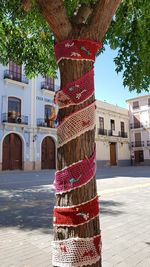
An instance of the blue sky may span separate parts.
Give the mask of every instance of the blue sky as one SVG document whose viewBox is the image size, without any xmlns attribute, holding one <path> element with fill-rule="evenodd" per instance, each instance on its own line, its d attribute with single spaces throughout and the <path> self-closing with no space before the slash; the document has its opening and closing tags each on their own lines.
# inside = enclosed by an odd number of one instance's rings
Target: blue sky
<svg viewBox="0 0 150 267">
<path fill-rule="evenodd" d="M 148 93 L 144 93 L 138 94 L 135 92 L 129 92 L 128 87 L 124 88 L 122 80 L 122 74 L 117 74 L 115 70 L 115 64 L 113 61 L 114 58 L 117 53 L 109 48 L 108 46 L 106 50 L 103 54 L 102 54 L 96 59 L 95 68 L 95 91 L 96 99 L 98 99 L 104 101 L 104 100 L 109 103 L 117 105 L 121 107 L 127 107 L 126 100 L 134 97 L 146 94 Z"/>
</svg>

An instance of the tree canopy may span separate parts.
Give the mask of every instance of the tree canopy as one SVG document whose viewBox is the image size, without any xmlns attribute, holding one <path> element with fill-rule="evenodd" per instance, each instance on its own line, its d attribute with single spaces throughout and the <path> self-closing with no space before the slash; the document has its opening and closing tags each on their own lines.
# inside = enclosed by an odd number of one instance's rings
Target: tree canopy
<svg viewBox="0 0 150 267">
<path fill-rule="evenodd" d="M 0 0 L 0 63 L 6 65 L 10 59 L 19 64 L 24 64 L 26 75 L 30 78 L 39 74 L 43 75 L 47 74 L 51 76 L 55 74 L 57 67 L 54 56 L 54 35 L 42 14 L 40 8 L 39 1 L 33 0 L 27 1 L 28 5 L 22 5 L 26 1 L 16 0 Z M 113 49 L 117 49 L 118 53 L 117 57 L 114 59 L 117 72 L 123 72 L 123 82 L 124 86 L 128 86 L 130 90 L 135 90 L 140 93 L 143 90 L 149 90 L 150 80 L 150 62 L 149 58 L 150 54 L 150 36 L 149 32 L 150 26 L 150 0 L 123 0 L 120 5 L 103 40 L 103 52 L 105 49 L 105 44 L 109 45 Z M 90 22 L 92 10 L 103 0 L 64 0 L 63 3 L 65 6 L 66 12 L 68 19 L 72 24 L 75 24 L 81 8 L 88 7 L 89 11 L 86 21 L 78 22 L 79 26 L 84 23 L 87 27 Z"/>
</svg>

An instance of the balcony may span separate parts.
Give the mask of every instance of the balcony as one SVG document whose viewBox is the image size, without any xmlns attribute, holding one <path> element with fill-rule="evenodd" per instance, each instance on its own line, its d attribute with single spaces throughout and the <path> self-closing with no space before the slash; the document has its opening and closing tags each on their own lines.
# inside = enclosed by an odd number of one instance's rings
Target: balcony
<svg viewBox="0 0 150 267">
<path fill-rule="evenodd" d="M 58 85 L 52 84 L 51 85 L 45 81 L 43 82 L 41 82 L 41 87 L 42 91 L 43 89 L 53 92 L 57 91 L 60 87 Z"/>
<path fill-rule="evenodd" d="M 119 136 L 118 132 L 115 130 L 108 130 L 108 136 L 112 136 L 117 137 Z"/>
<path fill-rule="evenodd" d="M 139 122 L 140 123 L 131 123 L 130 125 L 130 129 L 134 129 L 143 128 L 143 124 Z"/>
<path fill-rule="evenodd" d="M 4 73 L 4 79 L 8 79 L 19 82 L 26 84 L 30 83 L 29 82 L 25 75 L 23 75 L 19 73 L 13 71 L 7 70 L 5 70 Z"/>
<path fill-rule="evenodd" d="M 40 127 L 57 128 L 57 125 L 56 121 L 49 120 L 38 118 L 37 121 L 37 126 Z"/>
<path fill-rule="evenodd" d="M 2 123 L 8 123 L 23 124 L 28 125 L 28 116 L 21 116 L 13 115 L 9 113 L 2 113 Z"/>
<path fill-rule="evenodd" d="M 126 132 L 123 132 L 119 131 L 119 137 L 126 138 L 128 138 L 128 136 Z"/>
<path fill-rule="evenodd" d="M 98 131 L 98 135 L 103 135 L 107 136 L 107 131 L 108 130 L 99 128 Z"/>
<path fill-rule="evenodd" d="M 131 146 L 134 147 L 144 147 L 144 141 L 134 141 L 136 142 L 131 142 Z"/>
<path fill-rule="evenodd" d="M 147 140 L 147 146 L 150 146 L 150 140 Z"/>
</svg>

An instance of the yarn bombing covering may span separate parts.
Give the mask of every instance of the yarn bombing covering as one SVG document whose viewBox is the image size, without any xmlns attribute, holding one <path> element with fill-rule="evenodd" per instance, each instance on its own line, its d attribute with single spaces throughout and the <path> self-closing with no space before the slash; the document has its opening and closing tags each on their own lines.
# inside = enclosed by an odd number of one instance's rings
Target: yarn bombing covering
<svg viewBox="0 0 150 267">
<path fill-rule="evenodd" d="M 93 103 L 84 108 L 80 110 L 75 112 L 69 116 L 64 119 L 62 123 L 58 126 L 57 130 L 58 138 L 58 147 L 60 147 L 62 146 L 71 140 L 74 139 L 89 130 L 90 130 L 94 129 L 95 125 L 95 108 L 96 110 L 95 102 L 93 102 Z"/>
<path fill-rule="evenodd" d="M 55 55 L 58 64 L 62 59 L 69 60 L 91 61 L 90 65 L 92 69 L 77 80 L 73 81 L 69 83 L 55 94 L 55 103 L 61 108 L 65 108 L 74 105 L 79 105 L 83 103 L 94 95 L 94 76 L 93 65 L 97 51 L 101 48 L 101 44 L 95 41 L 89 40 L 81 40 L 74 39 L 63 41 L 55 45 Z M 53 255 L 52 260 L 54 266 L 67 267 L 79 267 L 87 265 L 91 265 L 99 261 L 101 254 L 101 235 L 95 235 L 97 236 L 84 238 L 76 237 L 60 240 L 52 241 L 52 251 Z M 93 179 L 96 171 L 95 156 L 96 153 L 94 148 L 93 154 L 88 158 L 79 161 L 63 169 L 56 172 L 55 176 L 54 185 L 56 190 L 56 194 L 60 194 L 65 193 L 80 187 L 86 184 Z M 57 133 L 58 135 L 58 148 L 64 145 L 74 139 L 80 136 L 86 132 L 95 128 L 95 100 L 91 104 L 72 113 L 59 122 Z M 73 234 L 73 228 L 83 224 L 88 224 L 90 220 L 93 220 L 98 217 L 99 213 L 98 197 L 97 194 L 94 198 L 80 204 L 73 206 L 62 207 L 61 205 L 54 208 L 54 212 L 53 223 L 55 227 L 71 227 Z M 70 236 L 70 230 L 66 236 Z M 59 237 L 56 234 L 56 239 Z"/>
<path fill-rule="evenodd" d="M 66 207 L 56 207 L 54 208 L 53 221 L 53 225 L 62 226 L 77 226 L 85 223 L 96 217 L 99 213 L 99 210 L 98 195 L 91 200 L 87 202 L 83 203 L 79 205 Z"/>
<path fill-rule="evenodd" d="M 60 107 L 59 108 L 67 107 L 72 105 L 79 104 L 83 103 L 83 102 L 91 97 L 94 93 L 94 70 L 92 69 L 79 79 L 69 83 L 61 90 L 57 91 L 54 98 L 55 104 L 56 104 Z"/>
<path fill-rule="evenodd" d="M 97 52 L 101 47 L 101 44 L 97 42 L 90 40 L 83 40 L 74 39 L 70 40 L 65 40 L 55 45 L 55 50 L 56 62 L 58 63 L 63 59 L 82 60 L 95 61 L 95 56 Z"/>
<path fill-rule="evenodd" d="M 63 169 L 55 173 L 54 185 L 56 192 L 56 194 L 61 194 L 65 192 L 70 191 L 74 189 L 82 186 L 86 184 L 94 177 L 96 170 L 96 151 L 95 149 L 93 153 L 90 158 L 86 158 Z"/>
<path fill-rule="evenodd" d="M 71 267 L 69 266 L 76 267 L 80 267 L 86 265 L 91 265 L 95 263 L 100 259 L 101 249 L 101 237 L 102 236 L 98 235 L 90 238 L 72 238 L 64 240 L 58 241 L 53 241 L 52 243 L 53 253 L 52 260 L 53 266 L 64 267 Z"/>
</svg>

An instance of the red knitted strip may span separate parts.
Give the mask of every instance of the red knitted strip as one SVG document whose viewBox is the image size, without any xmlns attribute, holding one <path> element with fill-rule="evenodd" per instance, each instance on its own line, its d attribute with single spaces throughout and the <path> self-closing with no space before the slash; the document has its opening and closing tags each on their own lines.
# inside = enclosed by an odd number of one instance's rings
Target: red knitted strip
<svg viewBox="0 0 150 267">
<path fill-rule="evenodd" d="M 96 196 L 96 197 L 89 201 L 80 205 L 67 207 L 55 207 L 54 210 L 53 224 L 59 226 L 57 225 L 70 226 L 75 226 L 86 223 L 97 216 L 99 213 L 99 209 L 98 196 Z"/>
<path fill-rule="evenodd" d="M 94 70 L 92 69 L 79 79 L 75 81 L 68 83 L 63 89 L 56 92 L 54 100 L 57 105 L 61 108 L 72 105 L 81 103 L 88 99 L 89 97 L 93 95 L 94 91 Z"/>
<path fill-rule="evenodd" d="M 65 40 L 55 45 L 55 54 L 57 63 L 62 59 L 82 60 L 96 61 L 95 60 L 95 56 L 97 52 L 101 47 L 101 45 L 99 42 L 88 40 L 81 40 L 74 39 L 70 40 Z"/>
<path fill-rule="evenodd" d="M 65 192 L 70 191 L 76 188 L 80 187 L 85 184 L 86 184 L 92 179 L 95 174 L 96 170 L 96 158 L 95 160 L 96 154 L 96 150 L 94 150 L 94 151 L 90 158 L 85 158 L 85 159 L 73 164 L 66 168 L 55 173 L 54 185 L 56 192 L 60 194 Z"/>
</svg>

